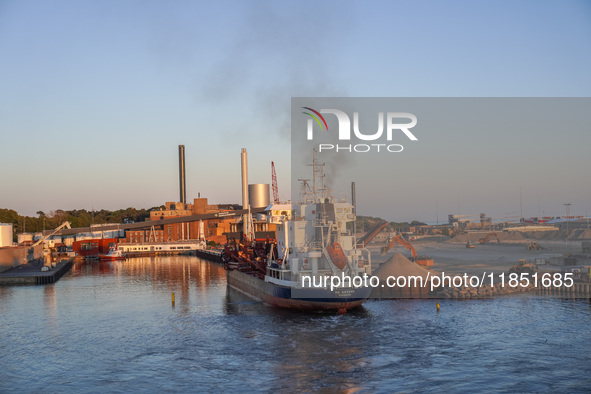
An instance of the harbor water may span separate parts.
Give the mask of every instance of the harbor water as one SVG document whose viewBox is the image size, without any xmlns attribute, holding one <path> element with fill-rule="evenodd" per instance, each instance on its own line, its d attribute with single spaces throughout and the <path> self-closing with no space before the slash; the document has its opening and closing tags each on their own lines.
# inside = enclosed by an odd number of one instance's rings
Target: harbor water
<svg viewBox="0 0 591 394">
<path fill-rule="evenodd" d="M 0 392 L 187 392 L 304 391 L 421 392 L 425 391 L 450 392 L 494 391 L 521 392 L 587 392 L 591 386 L 591 305 L 586 299 L 565 299 L 523 294 L 492 299 L 466 300 L 439 300 L 439 312 L 435 300 L 369 300 L 360 308 L 344 315 L 294 312 L 275 309 L 227 288 L 225 272 L 221 266 L 195 257 L 172 256 L 135 258 L 117 262 L 76 263 L 71 271 L 57 283 L 43 286 L 0 287 Z"/>
</svg>

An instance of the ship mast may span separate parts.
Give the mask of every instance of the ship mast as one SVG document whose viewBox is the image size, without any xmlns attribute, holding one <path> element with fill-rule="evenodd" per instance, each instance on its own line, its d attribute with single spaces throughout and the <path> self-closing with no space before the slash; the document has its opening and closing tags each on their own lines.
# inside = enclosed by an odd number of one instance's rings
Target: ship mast
<svg viewBox="0 0 591 394">
<path fill-rule="evenodd" d="M 302 203 L 309 203 L 313 202 L 313 193 L 309 185 L 309 179 L 298 179 L 299 182 L 301 182 L 300 193 L 300 198 L 302 199 Z"/>
<path fill-rule="evenodd" d="M 313 149 L 313 164 L 310 165 L 313 166 L 313 184 L 312 189 L 314 202 L 323 202 L 326 197 L 326 191 L 324 183 L 324 169 L 325 163 L 318 163 L 316 156 L 317 152 L 316 149 Z"/>
</svg>

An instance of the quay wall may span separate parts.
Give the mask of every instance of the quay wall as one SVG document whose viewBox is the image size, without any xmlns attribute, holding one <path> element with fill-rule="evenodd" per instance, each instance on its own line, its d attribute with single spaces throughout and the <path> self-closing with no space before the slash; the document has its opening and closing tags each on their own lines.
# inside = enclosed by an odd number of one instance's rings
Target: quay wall
<svg viewBox="0 0 591 394">
<path fill-rule="evenodd" d="M 11 286 L 14 285 L 43 285 L 56 283 L 59 279 L 71 269 L 73 264 L 73 259 L 66 259 L 59 262 L 50 271 L 40 271 L 42 265 L 38 265 L 34 263 L 29 263 L 7 271 L 0 273 L 0 286 L 5 285 Z"/>
</svg>

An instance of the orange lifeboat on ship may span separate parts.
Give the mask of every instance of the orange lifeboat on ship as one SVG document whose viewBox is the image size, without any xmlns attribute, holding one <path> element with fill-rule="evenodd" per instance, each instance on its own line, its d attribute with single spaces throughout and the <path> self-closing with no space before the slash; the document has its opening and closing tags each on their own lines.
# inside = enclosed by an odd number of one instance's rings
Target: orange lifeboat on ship
<svg viewBox="0 0 591 394">
<path fill-rule="evenodd" d="M 342 270 L 346 266 L 348 262 L 347 256 L 345 254 L 340 244 L 336 241 L 325 248 L 332 261 L 335 266 Z"/>
</svg>

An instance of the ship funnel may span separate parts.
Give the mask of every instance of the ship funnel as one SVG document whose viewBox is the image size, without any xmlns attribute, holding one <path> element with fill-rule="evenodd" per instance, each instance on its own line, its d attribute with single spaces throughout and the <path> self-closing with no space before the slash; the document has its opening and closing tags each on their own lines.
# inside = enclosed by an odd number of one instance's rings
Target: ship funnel
<svg viewBox="0 0 591 394">
<path fill-rule="evenodd" d="M 185 145 L 179 145 L 179 174 L 180 196 L 180 202 L 186 205 L 186 185 L 185 162 Z"/>
</svg>

